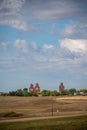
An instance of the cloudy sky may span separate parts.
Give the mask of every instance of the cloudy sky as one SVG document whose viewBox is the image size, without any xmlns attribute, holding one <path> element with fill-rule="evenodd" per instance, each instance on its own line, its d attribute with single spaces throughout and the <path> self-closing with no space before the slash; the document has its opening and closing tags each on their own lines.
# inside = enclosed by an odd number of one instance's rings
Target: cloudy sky
<svg viewBox="0 0 87 130">
<path fill-rule="evenodd" d="M 58 89 L 60 82 L 64 83 L 66 89 L 73 88 L 79 89 L 83 88 L 87 88 L 87 0 L 0 0 L 0 91 L 4 91 L 4 92 L 26 87 L 28 88 L 30 83 L 35 84 L 37 81 L 40 85 L 42 90 L 45 89 L 52 89 L 50 90 Z"/>
</svg>

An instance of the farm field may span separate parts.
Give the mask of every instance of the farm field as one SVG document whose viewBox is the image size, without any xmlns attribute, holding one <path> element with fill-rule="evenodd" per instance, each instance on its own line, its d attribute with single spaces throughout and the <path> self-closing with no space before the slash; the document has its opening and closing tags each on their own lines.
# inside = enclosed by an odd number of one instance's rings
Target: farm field
<svg viewBox="0 0 87 130">
<path fill-rule="evenodd" d="M 87 115 L 87 96 L 79 96 L 63 97 L 49 97 L 22 97 L 6 96 L 0 96 L 0 120 L 15 118 L 23 118 L 40 117 L 55 116 L 74 115 Z"/>
</svg>

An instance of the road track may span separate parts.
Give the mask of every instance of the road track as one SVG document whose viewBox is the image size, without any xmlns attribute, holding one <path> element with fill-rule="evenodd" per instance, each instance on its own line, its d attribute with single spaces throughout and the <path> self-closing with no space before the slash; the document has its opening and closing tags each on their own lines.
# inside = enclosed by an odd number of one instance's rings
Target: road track
<svg viewBox="0 0 87 130">
<path fill-rule="evenodd" d="M 62 118 L 73 117 L 80 116 L 84 116 L 84 114 L 77 114 L 73 115 L 68 115 L 58 116 L 54 116 L 42 117 L 38 117 L 26 118 L 22 118 L 14 119 L 10 119 L 6 120 L 8 119 L 4 120 L 0 120 L 0 123 L 4 123 L 8 122 L 6 123 L 13 122 L 20 122 L 31 121 L 38 120 L 49 119 Z M 87 115 L 86 113 L 85 115 Z"/>
</svg>

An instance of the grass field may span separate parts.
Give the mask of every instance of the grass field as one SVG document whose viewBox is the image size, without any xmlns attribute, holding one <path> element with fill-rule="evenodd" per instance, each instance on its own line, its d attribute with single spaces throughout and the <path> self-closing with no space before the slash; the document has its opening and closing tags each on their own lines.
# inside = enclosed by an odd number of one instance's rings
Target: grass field
<svg viewBox="0 0 87 130">
<path fill-rule="evenodd" d="M 65 118 L 53 119 L 37 120 L 24 122 L 20 122 L 4 123 L 0 123 L 0 130 L 87 130 L 87 116 L 81 116 L 77 117 L 71 117 Z"/>
<path fill-rule="evenodd" d="M 51 116 L 52 114 L 52 106 L 53 108 L 53 115 L 56 116 L 66 115 L 75 114 L 87 114 L 87 96 L 81 96 L 65 97 L 18 97 L 4 96 L 0 96 L 0 120 L 4 119 L 8 118 L 6 119 L 13 118 L 17 118 L 22 117 L 20 118 L 27 117 L 36 117 L 47 116 Z"/>
</svg>

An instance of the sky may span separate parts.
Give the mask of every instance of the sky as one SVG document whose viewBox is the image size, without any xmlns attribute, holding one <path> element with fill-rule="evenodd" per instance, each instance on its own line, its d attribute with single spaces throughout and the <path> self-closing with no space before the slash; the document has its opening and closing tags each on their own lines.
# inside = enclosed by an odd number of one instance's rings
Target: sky
<svg viewBox="0 0 87 130">
<path fill-rule="evenodd" d="M 31 83 L 35 84 L 38 82 L 41 88 L 41 90 L 46 89 L 54 90 L 58 90 L 60 83 L 63 82 L 66 89 L 74 88 L 79 89 L 87 88 L 87 0 L 0 0 L 0 92 L 7 92 L 19 89 L 28 88 Z"/>
</svg>

